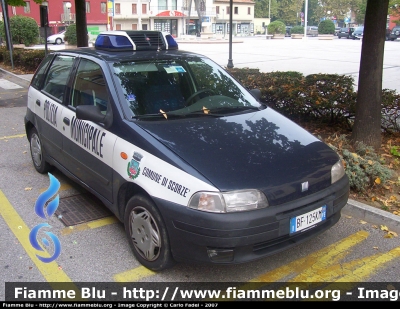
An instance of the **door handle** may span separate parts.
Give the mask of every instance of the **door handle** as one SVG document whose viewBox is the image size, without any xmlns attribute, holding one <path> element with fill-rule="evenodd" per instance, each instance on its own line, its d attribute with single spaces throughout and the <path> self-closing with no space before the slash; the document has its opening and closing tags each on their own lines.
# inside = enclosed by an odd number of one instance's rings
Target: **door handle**
<svg viewBox="0 0 400 309">
<path fill-rule="evenodd" d="M 69 126 L 70 125 L 70 121 L 69 118 L 65 117 L 64 116 L 63 121 L 64 123 Z"/>
<path fill-rule="evenodd" d="M 40 100 L 38 98 L 36 101 L 36 105 L 40 106 L 41 104 Z"/>
</svg>

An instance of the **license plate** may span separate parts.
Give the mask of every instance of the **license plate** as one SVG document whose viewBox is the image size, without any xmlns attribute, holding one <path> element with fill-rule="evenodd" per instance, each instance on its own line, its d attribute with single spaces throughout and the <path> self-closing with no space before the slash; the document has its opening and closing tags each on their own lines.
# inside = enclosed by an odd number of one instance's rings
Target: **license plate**
<svg viewBox="0 0 400 309">
<path fill-rule="evenodd" d="M 290 233 L 294 233 L 303 230 L 316 224 L 322 221 L 326 220 L 326 205 L 325 205 L 321 207 L 304 214 L 294 217 L 290 219 Z"/>
</svg>

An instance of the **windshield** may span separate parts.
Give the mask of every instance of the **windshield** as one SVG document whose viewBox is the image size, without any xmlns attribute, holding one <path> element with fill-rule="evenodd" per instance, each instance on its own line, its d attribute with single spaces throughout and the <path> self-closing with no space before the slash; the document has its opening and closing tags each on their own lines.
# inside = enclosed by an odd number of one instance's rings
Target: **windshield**
<svg viewBox="0 0 400 309">
<path fill-rule="evenodd" d="M 121 62 L 113 64 L 114 74 L 118 80 L 125 98 L 125 102 L 131 113 L 132 118 L 146 119 L 145 115 L 154 116 L 173 115 L 178 116 L 211 114 L 215 111 L 229 113 L 229 108 L 234 112 L 245 112 L 245 107 L 251 108 L 260 107 L 260 103 L 235 80 L 219 66 L 209 59 L 198 57 L 193 57 L 175 60 L 156 60 L 136 62 Z"/>
</svg>

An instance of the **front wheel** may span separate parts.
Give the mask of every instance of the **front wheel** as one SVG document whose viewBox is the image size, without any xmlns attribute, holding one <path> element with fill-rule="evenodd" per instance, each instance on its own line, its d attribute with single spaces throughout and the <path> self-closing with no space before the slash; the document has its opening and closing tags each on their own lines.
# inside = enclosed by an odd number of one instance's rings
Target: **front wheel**
<svg viewBox="0 0 400 309">
<path fill-rule="evenodd" d="M 57 44 L 55 45 L 60 45 L 62 43 L 62 39 L 61 38 L 57 38 L 55 42 Z"/>
<path fill-rule="evenodd" d="M 32 128 L 29 133 L 30 150 L 33 163 L 34 166 L 36 170 L 40 173 L 46 173 L 51 170 L 51 165 L 47 162 L 45 160 L 45 151 L 44 149 L 38 133 L 36 129 Z"/>
<path fill-rule="evenodd" d="M 148 198 L 142 195 L 138 195 L 133 197 L 128 201 L 125 213 L 124 220 L 125 231 L 134 255 L 141 264 L 151 270 L 156 271 L 160 271 L 172 267 L 174 263 L 170 248 L 169 238 L 163 221 L 153 202 Z"/>
</svg>

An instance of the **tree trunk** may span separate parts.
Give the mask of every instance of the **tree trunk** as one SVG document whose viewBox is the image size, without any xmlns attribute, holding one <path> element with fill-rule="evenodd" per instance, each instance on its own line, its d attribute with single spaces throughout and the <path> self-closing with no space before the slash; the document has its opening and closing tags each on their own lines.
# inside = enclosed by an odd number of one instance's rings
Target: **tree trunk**
<svg viewBox="0 0 400 309">
<path fill-rule="evenodd" d="M 374 148 L 375 150 L 379 150 L 381 146 L 381 113 L 383 61 L 386 27 L 389 0 L 368 0 L 367 5 L 365 18 L 364 33 L 362 41 L 362 45 L 357 97 L 355 117 L 355 121 L 352 134 L 352 140 L 353 144 L 361 142 L 366 145 Z"/>
<path fill-rule="evenodd" d="M 85 0 L 75 0 L 76 20 L 76 27 L 77 47 L 88 47 L 88 34 L 87 30 L 86 11 L 86 5 Z"/>
</svg>

